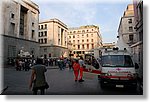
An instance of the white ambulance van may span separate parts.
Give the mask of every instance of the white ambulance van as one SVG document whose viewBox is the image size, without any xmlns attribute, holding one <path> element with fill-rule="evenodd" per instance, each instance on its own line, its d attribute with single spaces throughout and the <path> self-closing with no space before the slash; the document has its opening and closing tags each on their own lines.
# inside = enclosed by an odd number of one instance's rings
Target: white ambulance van
<svg viewBox="0 0 150 102">
<path fill-rule="evenodd" d="M 111 49 L 106 49 L 102 51 L 102 54 L 99 61 L 101 66 L 100 71 L 101 69 L 101 74 L 99 75 L 100 83 L 102 88 L 106 87 L 107 85 L 116 87 L 123 88 L 129 86 L 135 88 L 136 88 L 137 84 L 137 76 L 136 69 L 138 69 L 138 65 L 135 63 L 133 61 L 130 54 L 126 49 L 120 50 L 118 48 L 115 48 Z"/>
</svg>

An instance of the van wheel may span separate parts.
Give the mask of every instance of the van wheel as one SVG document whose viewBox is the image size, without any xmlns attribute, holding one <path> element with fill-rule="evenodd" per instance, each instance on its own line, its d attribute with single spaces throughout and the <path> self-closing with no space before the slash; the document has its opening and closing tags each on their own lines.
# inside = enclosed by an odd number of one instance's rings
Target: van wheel
<svg viewBox="0 0 150 102">
<path fill-rule="evenodd" d="M 101 79 L 99 74 L 98 76 L 98 80 L 100 80 Z"/>
<path fill-rule="evenodd" d="M 100 81 L 100 85 L 103 90 L 105 87 L 105 85 L 103 81 Z"/>
</svg>

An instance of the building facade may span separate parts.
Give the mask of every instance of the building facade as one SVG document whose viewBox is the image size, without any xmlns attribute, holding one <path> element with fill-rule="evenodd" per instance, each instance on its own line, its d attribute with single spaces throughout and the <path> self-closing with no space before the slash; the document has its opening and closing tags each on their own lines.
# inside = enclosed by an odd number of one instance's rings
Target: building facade
<svg viewBox="0 0 150 102">
<path fill-rule="evenodd" d="M 38 36 L 38 32 L 39 14 L 39 8 L 36 4 L 29 0 L 5 0 L 2 4 L 2 20 L 3 30 L 1 36 L 2 34 L 3 42 L 3 57 L 5 62 L 6 62 L 8 58 L 16 58 L 19 54 L 21 58 L 22 57 L 21 52 L 29 52 L 27 53 L 31 55 L 31 57 L 37 57 L 39 52 Z"/>
<path fill-rule="evenodd" d="M 67 39 L 67 29 L 68 31 L 67 25 L 60 21 L 61 20 L 55 19 L 51 19 L 49 20 L 43 21 L 39 23 L 39 28 L 38 41 L 40 44 L 40 56 L 45 58 L 54 57 L 66 57 L 68 56 Z"/>
<path fill-rule="evenodd" d="M 134 8 L 133 4 L 129 4 L 124 12 L 123 17 L 121 17 L 121 18 L 118 30 L 118 37 L 117 35 L 118 40 L 117 44 L 121 44 L 121 46 L 119 45 L 121 47 L 125 47 L 129 50 L 130 50 L 129 52 L 131 52 L 131 51 L 130 47 L 130 46 L 136 42 L 137 41 L 136 32 L 134 28 L 135 24 L 134 26 L 134 17 L 135 19 L 134 14 Z"/>
<path fill-rule="evenodd" d="M 103 48 L 112 48 L 116 46 L 116 43 L 114 42 L 110 43 L 103 43 L 102 49 Z"/>
<path fill-rule="evenodd" d="M 99 27 L 94 25 L 86 25 L 88 26 L 83 26 L 75 28 L 69 28 L 68 31 L 68 42 L 72 44 L 72 48 L 71 46 L 72 49 L 70 50 L 70 54 L 72 54 L 74 58 L 75 57 L 82 56 L 87 52 L 94 49 L 99 48 L 102 44 L 102 39 L 99 29 Z"/>
<path fill-rule="evenodd" d="M 139 78 L 140 78 L 142 82 L 143 80 L 143 0 L 134 0 L 133 4 L 134 4 L 135 20 L 134 19 L 135 23 L 134 22 L 135 26 L 137 40 L 136 43 L 131 46 L 132 54 L 133 52 L 133 57 L 136 63 L 138 63 L 139 67 L 138 74 L 139 74 Z"/>
</svg>

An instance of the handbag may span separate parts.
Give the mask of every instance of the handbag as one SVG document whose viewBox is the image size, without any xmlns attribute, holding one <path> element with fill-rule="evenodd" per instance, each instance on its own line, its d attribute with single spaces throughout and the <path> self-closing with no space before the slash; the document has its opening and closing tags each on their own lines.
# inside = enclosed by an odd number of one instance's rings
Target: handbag
<svg viewBox="0 0 150 102">
<path fill-rule="evenodd" d="M 48 89 L 49 87 L 48 83 L 46 81 L 45 85 L 45 89 Z"/>
</svg>

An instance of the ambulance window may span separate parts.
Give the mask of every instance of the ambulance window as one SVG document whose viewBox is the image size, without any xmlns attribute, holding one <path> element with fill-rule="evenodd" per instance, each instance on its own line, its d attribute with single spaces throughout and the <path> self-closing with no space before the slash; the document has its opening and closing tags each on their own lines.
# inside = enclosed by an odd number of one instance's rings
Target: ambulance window
<svg viewBox="0 0 150 102">
<path fill-rule="evenodd" d="M 133 67 L 133 63 L 130 56 L 126 55 L 105 55 L 107 56 L 102 56 L 102 66 L 105 67 Z"/>
<path fill-rule="evenodd" d="M 131 57 L 126 55 L 124 57 L 124 66 L 131 67 L 133 67 L 133 63 Z"/>
</svg>

